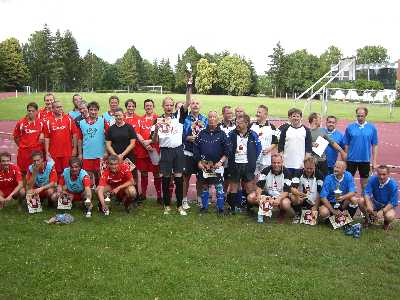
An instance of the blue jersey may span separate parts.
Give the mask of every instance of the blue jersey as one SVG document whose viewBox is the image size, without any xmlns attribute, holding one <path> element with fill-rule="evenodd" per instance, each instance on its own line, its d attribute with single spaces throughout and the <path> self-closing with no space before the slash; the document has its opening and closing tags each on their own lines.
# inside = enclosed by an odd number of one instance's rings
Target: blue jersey
<svg viewBox="0 0 400 300">
<path fill-rule="evenodd" d="M 105 119 L 108 124 L 110 124 L 111 127 L 115 122 L 115 119 L 113 115 L 111 115 L 108 111 L 104 113 L 103 113 L 102 117 Z"/>
<path fill-rule="evenodd" d="M 194 153 L 193 152 L 193 143 L 186 140 L 187 136 L 195 135 L 197 136 L 200 132 L 201 131 L 207 127 L 208 123 L 208 119 L 204 116 L 200 114 L 198 115 L 197 120 L 190 112 L 186 117 L 183 124 L 183 137 L 182 135 L 185 154 L 187 155 L 190 154 L 186 152 Z"/>
<path fill-rule="evenodd" d="M 387 182 L 383 184 L 380 184 L 378 176 L 374 175 L 369 178 L 368 183 L 365 189 L 364 194 L 368 195 L 371 199 L 372 197 L 375 203 L 376 201 L 381 207 L 391 203 L 394 208 L 398 205 L 398 187 L 396 181 L 391 178 L 389 178 Z"/>
<path fill-rule="evenodd" d="M 63 175 L 64 181 L 68 191 L 74 193 L 81 193 L 84 191 L 83 178 L 89 174 L 84 170 L 82 168 L 76 180 L 74 182 L 71 178 L 71 175 L 70 168 L 65 168 L 62 175 Z"/>
<path fill-rule="evenodd" d="M 35 187 L 41 187 L 46 185 L 49 184 L 50 178 L 50 174 L 53 167 L 55 163 L 53 160 L 49 160 L 51 161 L 47 161 L 46 164 L 45 168 L 43 171 L 43 173 L 38 173 L 36 174 L 35 183 Z M 33 165 L 30 165 L 29 168 L 30 173 L 33 173 Z"/>
<path fill-rule="evenodd" d="M 77 117 L 81 115 L 82 114 L 78 111 L 71 111 L 67 114 L 69 114 L 69 117 L 70 115 L 72 119 L 76 119 Z"/>
<path fill-rule="evenodd" d="M 332 145 L 330 143 L 326 148 L 325 152 L 327 159 L 327 161 L 328 167 L 333 168 L 337 160 L 338 155 L 338 151 L 334 149 Z M 330 136 L 341 148 L 344 148 L 343 138 L 343 134 L 335 129 L 333 132 L 329 132 L 326 128 L 325 131 L 329 137 Z"/>
<path fill-rule="evenodd" d="M 104 119 L 99 116 L 95 123 L 90 124 L 85 120 L 81 120 L 79 123 L 79 127 L 82 133 L 83 138 L 82 142 L 83 154 L 83 159 L 93 159 L 102 158 L 104 154 L 105 150 L 105 144 L 104 123 Z"/>
<path fill-rule="evenodd" d="M 325 178 L 320 195 L 320 198 L 324 198 L 328 200 L 328 201 L 332 203 L 336 203 L 336 200 L 334 192 L 337 188 L 338 189 L 342 191 L 342 195 L 344 195 L 350 192 L 356 192 L 356 190 L 353 176 L 347 171 L 345 171 L 343 178 L 339 181 L 334 174 L 327 175 Z"/>
<path fill-rule="evenodd" d="M 348 146 L 347 160 L 351 162 L 371 162 L 371 146 L 378 144 L 377 130 L 375 126 L 371 123 L 367 123 L 360 125 L 356 122 L 349 125 L 346 129 L 344 137 L 344 144 Z"/>
</svg>

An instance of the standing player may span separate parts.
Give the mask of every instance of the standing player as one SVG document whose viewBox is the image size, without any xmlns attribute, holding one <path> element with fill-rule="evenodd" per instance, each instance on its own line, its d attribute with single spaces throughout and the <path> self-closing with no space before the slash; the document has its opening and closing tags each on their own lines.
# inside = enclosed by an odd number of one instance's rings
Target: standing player
<svg viewBox="0 0 400 300">
<path fill-rule="evenodd" d="M 44 127 L 45 143 L 45 152 L 48 161 L 50 158 L 54 160 L 57 173 L 59 176 L 68 165 L 70 157 L 77 155 L 77 129 L 75 123 L 71 118 L 71 117 L 63 112 L 63 107 L 60 101 L 55 101 L 53 104 L 53 116 L 47 122 Z"/>
<path fill-rule="evenodd" d="M 38 119 L 37 115 L 38 105 L 32 102 L 27 105 L 27 114 L 25 117 L 18 121 L 14 129 L 14 140 L 18 147 L 17 163 L 23 175 L 25 175 L 27 171 L 28 166 L 32 163 L 31 157 L 32 151 L 43 151 L 43 147 L 44 137 L 42 132 L 43 128 L 42 122 Z"/>
<path fill-rule="evenodd" d="M 268 108 L 264 105 L 260 105 L 257 110 L 256 117 L 257 121 L 251 125 L 250 129 L 256 132 L 261 143 L 262 149 L 261 153 L 257 160 L 255 174 L 259 174 L 262 170 L 271 165 L 271 152 L 277 147 L 278 141 L 275 133 L 276 127 L 268 121 Z"/>
<path fill-rule="evenodd" d="M 312 147 L 312 141 L 310 129 L 302 125 L 302 111 L 296 108 L 293 108 L 288 111 L 288 115 L 290 124 L 285 124 L 280 127 L 280 134 L 278 146 L 278 152 L 283 154 L 284 164 L 291 175 L 299 171 L 301 171 L 304 158 L 308 155 L 311 155 Z"/>
<path fill-rule="evenodd" d="M 82 169 L 82 163 L 80 159 L 76 157 L 70 159 L 68 168 L 65 168 L 59 180 L 57 191 L 53 196 L 53 202 L 56 202 L 62 193 L 66 193 L 72 196 L 72 202 L 82 202 L 86 208 L 85 215 L 88 219 L 92 215 L 91 211 L 93 206 L 90 200 L 92 199 L 92 195 L 90 187 L 90 179 L 88 173 Z"/>
<path fill-rule="evenodd" d="M 115 110 L 119 107 L 119 98 L 116 96 L 114 95 L 109 98 L 109 106 L 110 110 L 104 113 L 103 112 L 103 117 L 107 122 L 109 125 L 110 126 L 114 124 L 115 123 L 114 114 Z"/>
<path fill-rule="evenodd" d="M 345 149 L 348 154 L 347 159 L 347 170 L 354 176 L 357 171 L 359 172 L 362 190 L 364 190 L 367 183 L 371 168 L 374 170 L 376 166 L 378 145 L 378 136 L 376 127 L 371 123 L 367 123 L 366 118 L 369 110 L 365 107 L 360 107 L 356 108 L 357 122 L 348 125 L 345 132 L 344 139 Z"/>
<path fill-rule="evenodd" d="M 38 111 L 38 117 L 44 125 L 48 121 L 53 115 L 52 110 L 53 112 L 53 104 L 55 100 L 55 98 L 53 94 L 51 93 L 49 93 L 44 96 L 44 100 L 45 106 Z"/>
<path fill-rule="evenodd" d="M 179 214 L 183 216 L 187 215 L 186 211 L 182 208 L 183 192 L 183 184 L 182 175 L 184 164 L 184 158 L 182 141 L 183 129 L 183 124 L 186 117 L 188 108 L 191 100 L 186 92 L 186 102 L 174 113 L 174 100 L 170 97 L 164 98 L 162 104 L 164 110 L 164 114 L 157 121 L 152 132 L 152 139 L 154 143 L 159 143 L 161 158 L 159 163 L 161 176 L 162 176 L 162 184 L 164 208 L 164 214 L 169 214 L 171 209 L 170 206 L 171 199 L 169 191 L 172 174 L 174 177 L 176 192 L 177 206 Z M 189 77 L 187 89 L 192 89 L 192 76 Z"/>
<path fill-rule="evenodd" d="M 27 195 L 39 195 L 40 199 L 42 200 L 46 198 L 49 206 L 54 205 L 56 208 L 56 203 L 52 197 L 54 193 L 57 182 L 57 174 L 54 165 L 54 161 L 44 161 L 43 153 L 34 151 L 32 154 L 32 160 L 33 162 L 28 168 L 26 190 Z"/>
<path fill-rule="evenodd" d="M 336 129 L 337 119 L 336 117 L 331 115 L 326 118 L 326 128 L 325 130 L 328 136 L 329 136 L 343 149 L 344 149 L 343 138 L 343 134 Z M 325 151 L 328 167 L 328 173 L 331 174 L 333 173 L 333 169 L 338 157 L 338 151 L 334 149 L 331 145 L 328 145 L 328 146 Z"/>
<path fill-rule="evenodd" d="M 159 172 L 159 165 L 154 165 L 151 160 L 149 154 L 151 152 L 155 152 L 159 153 L 159 145 L 155 143 L 151 140 L 151 128 L 158 116 L 154 112 L 154 101 L 150 99 L 146 99 L 144 102 L 144 106 L 145 114 L 139 119 L 139 124 L 136 128 L 136 132 L 138 141 L 134 149 L 136 161 L 136 168 L 140 171 L 141 191 L 139 198 L 142 201 L 146 199 L 146 196 L 148 184 L 148 174 L 149 172 L 153 173 L 154 183 L 157 195 L 157 202 L 162 205 L 161 188 L 161 178 Z"/>
<path fill-rule="evenodd" d="M 105 133 L 108 128 L 108 123 L 103 118 L 98 116 L 99 108 L 99 104 L 94 101 L 88 104 L 89 115 L 88 118 L 80 120 L 78 126 L 79 130 L 78 132 L 79 136 L 78 143 L 78 157 L 82 159 L 83 169 L 89 173 L 92 179 L 92 185 L 97 185 L 100 174 L 100 159 L 107 157 L 105 146 Z"/>
<path fill-rule="evenodd" d="M 69 115 L 72 119 L 76 119 L 77 117 L 81 115 L 81 113 L 79 107 L 80 104 L 82 100 L 82 97 L 78 94 L 74 94 L 72 98 L 72 102 L 74 107 L 74 109 L 68 113 Z"/>
<path fill-rule="evenodd" d="M 0 209 L 2 208 L 10 201 L 14 198 L 18 198 L 19 200 L 23 199 L 25 195 L 24 191 L 23 186 L 22 176 L 18 166 L 12 163 L 11 162 L 11 154 L 7 152 L 1 152 L 0 155 Z"/>
<path fill-rule="evenodd" d="M 115 155 L 110 155 L 108 158 L 108 167 L 104 171 L 101 176 L 99 184 L 97 189 L 97 193 L 99 202 L 99 207 L 102 212 L 106 215 L 110 214 L 109 208 L 107 202 L 106 204 L 104 193 L 109 192 L 116 196 L 118 200 L 122 201 L 125 208 L 126 212 L 130 213 L 130 206 L 136 196 L 136 191 L 134 187 L 134 182 L 132 174 L 130 170 L 130 166 L 126 163 L 120 162 L 119 157 Z"/>
</svg>

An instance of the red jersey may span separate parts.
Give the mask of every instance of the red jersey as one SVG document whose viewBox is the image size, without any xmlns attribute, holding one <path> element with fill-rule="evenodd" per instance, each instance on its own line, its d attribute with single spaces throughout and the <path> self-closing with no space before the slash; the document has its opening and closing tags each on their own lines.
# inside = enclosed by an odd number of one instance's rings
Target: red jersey
<svg viewBox="0 0 400 300">
<path fill-rule="evenodd" d="M 116 173 L 112 173 L 109 169 L 109 167 L 106 168 L 103 172 L 100 178 L 99 182 L 99 186 L 103 186 L 109 185 L 113 189 L 121 185 L 130 180 L 132 180 L 133 177 L 128 164 L 124 163 L 120 163 L 118 167 L 118 171 Z"/>
<path fill-rule="evenodd" d="M 90 187 L 91 185 L 90 179 L 88 175 L 85 175 L 82 180 L 83 185 L 86 189 L 86 187 Z M 65 184 L 65 180 L 63 175 L 61 175 L 58 183 L 60 186 L 64 186 Z M 79 176 L 73 176 L 71 173 L 71 180 L 75 182 L 78 177 Z"/>
<path fill-rule="evenodd" d="M 125 116 L 125 122 L 130 125 L 136 130 L 137 127 L 141 118 L 141 117 L 135 114 L 132 116 L 128 116 L 126 113 Z"/>
<path fill-rule="evenodd" d="M 0 190 L 3 191 L 11 190 L 15 188 L 18 184 L 18 183 L 22 181 L 22 176 L 20 170 L 18 166 L 12 163 L 10 163 L 8 169 L 9 170 L 6 170 L 0 169 Z"/>
<path fill-rule="evenodd" d="M 158 116 L 154 113 L 153 115 L 149 117 L 145 115 L 141 117 L 140 117 L 138 126 L 135 129 L 137 134 L 141 135 L 144 140 L 146 140 L 150 139 L 151 132 L 151 128 L 153 125 Z M 134 150 L 135 156 L 137 158 L 144 158 L 149 157 L 148 152 L 140 142 L 136 142 Z M 158 144 L 154 145 L 154 144 L 151 145 L 154 147 L 158 150 L 159 148 Z"/>
<path fill-rule="evenodd" d="M 75 123 L 69 115 L 63 114 L 61 118 L 52 117 L 48 120 L 46 125 L 44 127 L 45 138 L 49 138 L 49 152 L 52 157 L 70 157 L 72 154 L 72 136 L 77 133 L 77 129 Z"/>
<path fill-rule="evenodd" d="M 38 117 L 42 122 L 44 124 L 53 116 L 53 112 L 46 109 L 46 107 L 42 107 L 44 108 L 40 108 L 38 112 Z"/>
<path fill-rule="evenodd" d="M 13 136 L 19 140 L 19 148 L 24 149 L 39 149 L 42 145 L 39 140 L 39 137 L 43 129 L 43 123 L 37 118 L 31 122 L 26 116 L 16 123 L 16 125 L 14 129 Z"/>
</svg>

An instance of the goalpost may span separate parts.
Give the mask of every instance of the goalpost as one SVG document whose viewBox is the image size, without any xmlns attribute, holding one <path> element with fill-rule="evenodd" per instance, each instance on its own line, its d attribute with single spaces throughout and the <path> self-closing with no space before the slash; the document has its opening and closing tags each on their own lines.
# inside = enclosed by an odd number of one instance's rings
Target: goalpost
<svg viewBox="0 0 400 300">
<path fill-rule="evenodd" d="M 160 85 L 151 85 L 147 86 L 144 86 L 140 87 L 140 91 L 141 90 L 145 92 L 158 93 L 163 94 L 163 87 Z"/>
</svg>

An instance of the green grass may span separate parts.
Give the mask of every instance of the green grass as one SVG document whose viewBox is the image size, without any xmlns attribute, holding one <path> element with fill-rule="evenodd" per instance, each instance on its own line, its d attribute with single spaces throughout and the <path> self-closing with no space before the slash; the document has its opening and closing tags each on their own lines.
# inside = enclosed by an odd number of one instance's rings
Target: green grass
<svg viewBox="0 0 400 300">
<path fill-rule="evenodd" d="M 304 101 L 299 101 L 261 97 L 228 96 L 222 95 L 195 95 L 202 103 L 202 111 L 216 110 L 219 112 L 224 105 L 229 105 L 233 107 L 239 106 L 243 106 L 249 115 L 254 117 L 257 106 L 261 104 L 266 104 L 269 108 L 270 117 L 282 117 L 286 118 L 288 109 L 293 107 L 304 108 Z M 36 101 L 41 106 L 43 106 L 43 93 L 29 95 L 0 101 L 0 120 L 18 120 L 25 112 L 27 103 L 31 101 Z M 328 105 L 328 114 L 332 114 L 340 118 L 351 120 L 355 119 L 355 108 L 360 104 L 350 103 L 346 103 L 331 101 Z M 400 110 L 395 109 L 391 119 L 389 117 L 389 111 L 387 106 L 379 105 L 368 105 L 370 112 L 368 118 L 371 121 L 381 121 L 400 122 Z M 157 112 L 161 112 L 161 100 L 166 95 L 142 93 L 132 93 L 130 94 L 117 94 L 122 102 L 129 98 L 135 99 L 138 104 L 138 113 L 143 113 L 143 100 L 150 97 L 156 101 L 156 106 Z M 82 97 L 88 101 L 96 100 L 100 103 L 102 112 L 106 111 L 108 107 L 108 99 L 111 94 L 82 93 Z M 64 104 L 66 112 L 72 109 L 72 93 L 56 93 L 56 98 L 62 101 Z M 311 111 L 321 112 L 321 103 L 318 101 L 313 101 L 311 105 Z M 169 94 L 176 100 L 184 101 L 186 95 L 178 94 Z M 304 114 L 306 118 L 310 112 L 307 108 Z"/>
<path fill-rule="evenodd" d="M 72 213 L 76 218 L 76 222 L 70 225 L 47 225 L 42 222 L 54 214 L 54 210 L 35 215 L 18 212 L 13 205 L 0 211 L 0 275 L 0 299 L 123 299 L 285 299 L 289 298 L 328 299 L 396 299 L 400 293 L 399 276 L 400 272 L 399 253 L 400 243 L 399 224 L 389 233 L 375 227 L 363 232 L 359 241 L 345 235 L 339 230 L 334 231 L 325 225 L 311 226 L 272 223 L 260 225 L 245 215 L 218 218 L 212 213 L 202 217 L 193 209 L 187 218 L 176 215 L 163 216 L 160 209 L 153 201 L 128 216 L 120 207 L 115 207 L 110 217 L 102 217 L 96 212 L 91 219 L 85 219 L 77 208 Z"/>
</svg>

